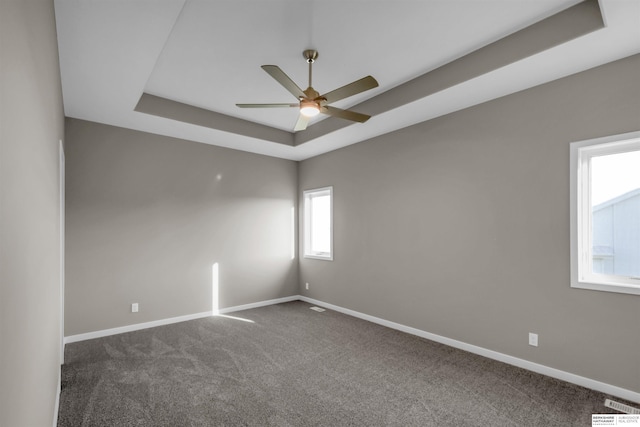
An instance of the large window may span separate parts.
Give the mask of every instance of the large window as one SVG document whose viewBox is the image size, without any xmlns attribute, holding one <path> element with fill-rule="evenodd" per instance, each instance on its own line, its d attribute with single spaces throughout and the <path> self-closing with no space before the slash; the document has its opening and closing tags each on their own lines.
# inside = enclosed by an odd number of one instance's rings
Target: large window
<svg viewBox="0 0 640 427">
<path fill-rule="evenodd" d="M 332 239 L 332 187 L 326 187 L 324 188 L 304 191 L 304 256 L 308 258 L 315 258 L 329 260 L 333 260 Z"/>
<path fill-rule="evenodd" d="M 578 142 L 571 144 L 571 285 L 573 287 L 640 295 L 640 131 L 628 134 Z"/>
</svg>

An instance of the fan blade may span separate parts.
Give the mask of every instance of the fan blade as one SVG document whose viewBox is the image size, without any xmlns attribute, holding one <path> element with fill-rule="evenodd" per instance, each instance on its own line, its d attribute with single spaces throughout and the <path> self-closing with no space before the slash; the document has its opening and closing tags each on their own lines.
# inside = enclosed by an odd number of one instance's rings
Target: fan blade
<svg viewBox="0 0 640 427">
<path fill-rule="evenodd" d="M 323 113 L 331 116 L 362 123 L 366 122 L 371 116 L 359 113 L 349 110 L 345 110 L 334 107 L 324 106 L 319 110 Z"/>
<path fill-rule="evenodd" d="M 335 102 L 340 100 L 357 94 L 376 87 L 378 86 L 378 82 L 371 76 L 367 76 L 359 80 L 353 82 L 344 86 L 322 95 L 322 97 L 326 99 L 328 104 Z"/>
<path fill-rule="evenodd" d="M 306 129 L 309 121 L 309 117 L 305 116 L 302 114 L 300 114 L 296 123 L 294 127 L 294 131 L 301 131 Z"/>
<path fill-rule="evenodd" d="M 263 65 L 262 68 L 286 89 L 298 99 L 303 98 L 306 96 L 302 90 L 297 86 L 295 82 L 288 77 L 278 66 L 272 65 Z"/>
<path fill-rule="evenodd" d="M 299 107 L 299 104 L 295 103 L 294 104 L 284 103 L 272 103 L 270 104 L 236 104 L 237 107 L 244 108 L 282 108 L 295 107 Z"/>
</svg>

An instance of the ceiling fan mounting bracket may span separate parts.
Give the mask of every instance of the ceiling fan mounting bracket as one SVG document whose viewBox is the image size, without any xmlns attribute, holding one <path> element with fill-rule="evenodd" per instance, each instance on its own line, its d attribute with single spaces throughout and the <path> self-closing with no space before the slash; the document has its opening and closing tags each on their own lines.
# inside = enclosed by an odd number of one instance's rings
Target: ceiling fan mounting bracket
<svg viewBox="0 0 640 427">
<path fill-rule="evenodd" d="M 312 49 L 308 49 L 303 51 L 303 56 L 306 60 L 309 63 L 313 63 L 318 57 L 318 52 Z"/>
</svg>

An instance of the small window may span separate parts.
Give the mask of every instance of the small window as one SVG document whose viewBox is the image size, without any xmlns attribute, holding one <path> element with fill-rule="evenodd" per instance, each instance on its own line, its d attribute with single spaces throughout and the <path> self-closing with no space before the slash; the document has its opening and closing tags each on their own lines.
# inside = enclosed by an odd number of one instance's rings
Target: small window
<svg viewBox="0 0 640 427">
<path fill-rule="evenodd" d="M 571 287 L 640 295 L 640 131 L 628 134 L 571 143 Z"/>
<path fill-rule="evenodd" d="M 324 188 L 304 191 L 304 256 L 307 258 L 313 258 L 329 260 L 333 260 L 332 241 L 332 187 L 326 187 Z"/>
</svg>

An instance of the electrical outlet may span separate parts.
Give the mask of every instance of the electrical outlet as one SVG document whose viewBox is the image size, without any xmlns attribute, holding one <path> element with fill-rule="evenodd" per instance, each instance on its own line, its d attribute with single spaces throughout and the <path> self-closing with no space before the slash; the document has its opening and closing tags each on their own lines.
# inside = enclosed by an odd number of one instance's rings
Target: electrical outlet
<svg viewBox="0 0 640 427">
<path fill-rule="evenodd" d="M 309 290 L 309 283 L 307 282 L 305 286 L 306 286 L 306 290 Z"/>
<path fill-rule="evenodd" d="M 538 345 L 538 334 L 534 333 L 529 333 L 529 345 L 537 347 Z"/>
<path fill-rule="evenodd" d="M 131 304 L 131 312 L 134 313 L 138 312 L 139 311 L 139 307 L 138 303 L 135 303 Z"/>
</svg>

